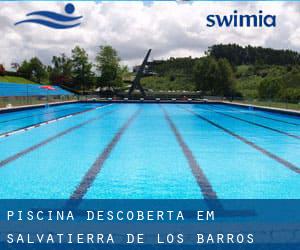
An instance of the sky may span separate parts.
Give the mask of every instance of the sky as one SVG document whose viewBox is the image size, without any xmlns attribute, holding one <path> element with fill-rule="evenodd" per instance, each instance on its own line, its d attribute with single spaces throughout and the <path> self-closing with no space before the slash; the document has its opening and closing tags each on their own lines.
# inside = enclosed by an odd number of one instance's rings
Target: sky
<svg viewBox="0 0 300 250">
<path fill-rule="evenodd" d="M 268 47 L 279 49 L 289 49 L 300 51 L 300 2 L 258 2 L 194 2 L 190 3 L 166 2 L 73 2 L 76 8 L 73 16 L 83 15 L 80 27 L 64 30 L 57 30 L 48 28 L 35 24 L 25 24 L 14 26 L 15 22 L 26 19 L 26 14 L 33 11 L 48 10 L 64 14 L 64 8 L 67 2 L 0 2 L 0 31 L 1 35 L 0 44 L 0 64 L 3 63 L 9 69 L 12 62 L 21 62 L 25 59 L 29 59 L 35 56 L 39 57 L 44 64 L 50 64 L 52 56 L 62 53 L 70 55 L 72 48 L 78 45 L 85 48 L 93 62 L 100 45 L 111 45 L 118 51 L 123 64 L 132 66 L 140 63 L 149 47 L 153 50 L 151 59 L 165 59 L 171 57 L 182 57 L 186 56 L 197 57 L 203 56 L 208 47 L 214 44 L 237 43 L 241 45 L 248 45 Z M 265 14 L 277 15 L 277 28 L 234 28 L 216 27 L 210 28 L 206 26 L 206 16 L 210 14 L 231 15 L 235 9 L 242 14 L 257 14 L 260 9 Z"/>
</svg>

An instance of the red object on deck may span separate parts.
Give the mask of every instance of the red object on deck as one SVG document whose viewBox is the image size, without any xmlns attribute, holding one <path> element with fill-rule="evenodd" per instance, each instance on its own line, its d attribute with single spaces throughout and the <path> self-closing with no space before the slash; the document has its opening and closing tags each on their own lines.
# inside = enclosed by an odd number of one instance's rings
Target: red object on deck
<svg viewBox="0 0 300 250">
<path fill-rule="evenodd" d="M 44 85 L 39 88 L 41 88 L 49 90 L 55 90 L 55 88 L 49 85 Z"/>
</svg>

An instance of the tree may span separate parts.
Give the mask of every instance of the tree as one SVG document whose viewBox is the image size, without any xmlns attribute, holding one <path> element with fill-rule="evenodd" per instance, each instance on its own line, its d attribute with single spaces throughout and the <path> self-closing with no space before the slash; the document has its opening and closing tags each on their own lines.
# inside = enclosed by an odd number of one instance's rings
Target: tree
<svg viewBox="0 0 300 250">
<path fill-rule="evenodd" d="M 96 57 L 96 68 L 97 70 L 100 74 L 99 82 L 98 84 L 103 86 L 103 85 L 111 87 L 116 86 L 118 86 L 122 81 L 122 77 L 123 73 L 128 69 L 126 68 L 121 68 L 119 64 L 120 63 L 120 59 L 118 56 L 117 51 L 110 46 L 100 46 L 100 49 Z"/>
<path fill-rule="evenodd" d="M 72 82 L 72 60 L 65 55 L 66 54 L 62 54 L 59 56 L 53 56 L 52 61 L 52 67 L 49 68 L 50 77 L 49 78 L 51 83 L 59 85 L 60 84 L 66 85 L 70 85 Z"/>
<path fill-rule="evenodd" d="M 18 73 L 27 78 L 33 81 L 39 82 L 40 84 L 42 79 L 47 78 L 47 73 L 46 68 L 42 63 L 36 56 L 29 61 L 24 60 L 18 70 Z"/>
<path fill-rule="evenodd" d="M 234 75 L 233 70 L 230 64 L 227 59 L 221 59 L 217 61 L 218 66 L 217 75 L 217 79 L 215 83 L 214 90 L 213 92 L 217 95 L 231 96 L 233 92 L 234 86 Z"/>
<path fill-rule="evenodd" d="M 259 97 L 263 99 L 272 99 L 278 97 L 281 91 L 283 84 L 282 79 L 278 78 L 274 78 L 276 79 L 266 79 L 262 81 L 259 85 L 258 90 Z"/>
<path fill-rule="evenodd" d="M 300 63 L 300 54 L 296 52 L 289 50 L 277 50 L 269 48 L 253 47 L 249 45 L 245 47 L 235 44 L 229 44 L 225 45 L 221 44 L 211 46 L 206 54 L 215 57 L 216 59 L 225 58 L 233 65 L 252 64 L 258 64 L 263 65 L 261 64 L 276 65 L 296 65 Z"/>
<path fill-rule="evenodd" d="M 218 66 L 217 62 L 214 58 L 210 57 L 203 57 L 205 58 L 198 59 L 195 64 L 193 71 L 194 79 L 196 84 L 196 88 L 204 92 L 208 92 L 208 91 L 212 92 L 214 88 L 215 84 L 216 80 L 217 82 Z"/>
<path fill-rule="evenodd" d="M 227 59 L 223 59 L 217 60 L 212 57 L 205 57 L 200 59 L 195 63 L 194 70 L 194 79 L 196 83 L 196 88 L 204 92 L 209 92 L 209 94 L 223 96 L 227 96 L 231 95 L 233 91 L 234 79 L 234 75 L 233 70 L 230 64 Z"/>
<path fill-rule="evenodd" d="M 32 78 L 31 77 L 31 68 L 30 63 L 25 60 L 21 63 L 21 64 L 17 72 L 24 77 L 28 79 Z"/>
<path fill-rule="evenodd" d="M 31 59 L 29 63 L 30 64 L 31 74 L 31 79 L 38 82 L 39 83 L 41 83 L 41 80 L 44 78 L 46 78 L 47 74 L 46 68 L 42 63 L 37 57 L 35 57 Z"/>
<path fill-rule="evenodd" d="M 72 73 L 75 86 L 83 91 L 84 91 L 88 88 L 90 88 L 93 84 L 93 78 L 92 65 L 89 61 L 88 55 L 84 49 L 79 47 L 80 46 L 76 46 L 72 51 Z"/>
<path fill-rule="evenodd" d="M 0 76 L 4 76 L 5 74 L 5 69 L 3 65 L 1 63 L 0 66 Z"/>
</svg>

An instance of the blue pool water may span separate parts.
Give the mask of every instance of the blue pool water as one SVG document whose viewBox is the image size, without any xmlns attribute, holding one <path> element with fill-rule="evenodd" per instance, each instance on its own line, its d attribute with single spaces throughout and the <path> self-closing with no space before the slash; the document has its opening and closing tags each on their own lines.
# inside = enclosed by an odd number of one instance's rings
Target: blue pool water
<svg viewBox="0 0 300 250">
<path fill-rule="evenodd" d="M 34 109 L 8 113 L 0 114 L 0 135 L 4 134 L 8 132 L 31 126 L 37 124 L 53 120 L 62 117 L 76 113 L 83 112 L 94 108 L 94 106 L 89 104 L 83 104 L 85 105 L 75 103 L 75 104 L 51 106 L 44 108 L 38 108 Z"/>
<path fill-rule="evenodd" d="M 231 198 L 235 199 L 266 198 L 300 198 L 300 156 L 300 118 L 295 116 L 247 109 L 229 105 L 209 104 L 104 104 L 81 103 L 57 106 L 0 114 L 0 134 L 9 136 L 0 136 L 0 198 L 58 198 L 62 199 L 115 198 Z M 47 121 L 53 122 L 24 131 L 18 131 Z M 11 130 L 19 133 L 10 134 Z"/>
</svg>

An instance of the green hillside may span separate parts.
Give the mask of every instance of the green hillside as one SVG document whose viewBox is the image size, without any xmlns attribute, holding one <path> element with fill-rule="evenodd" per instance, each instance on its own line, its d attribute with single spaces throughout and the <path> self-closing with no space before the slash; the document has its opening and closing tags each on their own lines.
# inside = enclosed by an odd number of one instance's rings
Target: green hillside
<svg viewBox="0 0 300 250">
<path fill-rule="evenodd" d="M 149 72 L 157 75 L 150 77 L 146 77 L 141 81 L 144 87 L 154 90 L 199 90 L 203 95 L 224 96 L 231 99 L 248 101 L 263 102 L 285 103 L 291 103 L 300 107 L 300 53 L 288 50 L 278 50 L 267 48 L 248 46 L 244 47 L 234 44 L 223 45 L 222 43 L 209 48 L 204 57 L 198 58 L 184 57 L 186 58 L 170 58 L 166 60 L 162 60 L 152 61 L 149 65 Z"/>
<path fill-rule="evenodd" d="M 0 76 L 0 82 L 9 82 L 13 83 L 28 84 L 36 84 L 36 83 L 29 80 L 21 77 L 11 76 Z"/>
<path fill-rule="evenodd" d="M 143 78 L 141 81 L 142 86 L 146 89 L 152 90 L 155 91 L 175 91 L 173 90 L 182 91 L 194 91 L 195 89 L 195 85 L 191 79 L 185 76 L 179 76 L 173 75 L 171 76 L 151 76 Z"/>
<path fill-rule="evenodd" d="M 237 91 L 246 99 L 263 99 L 267 100 L 271 99 L 275 101 L 288 101 L 296 103 L 299 102 L 300 96 L 300 67 L 297 65 L 292 66 L 264 65 L 241 65 L 236 67 L 236 82 L 235 86 Z"/>
</svg>

